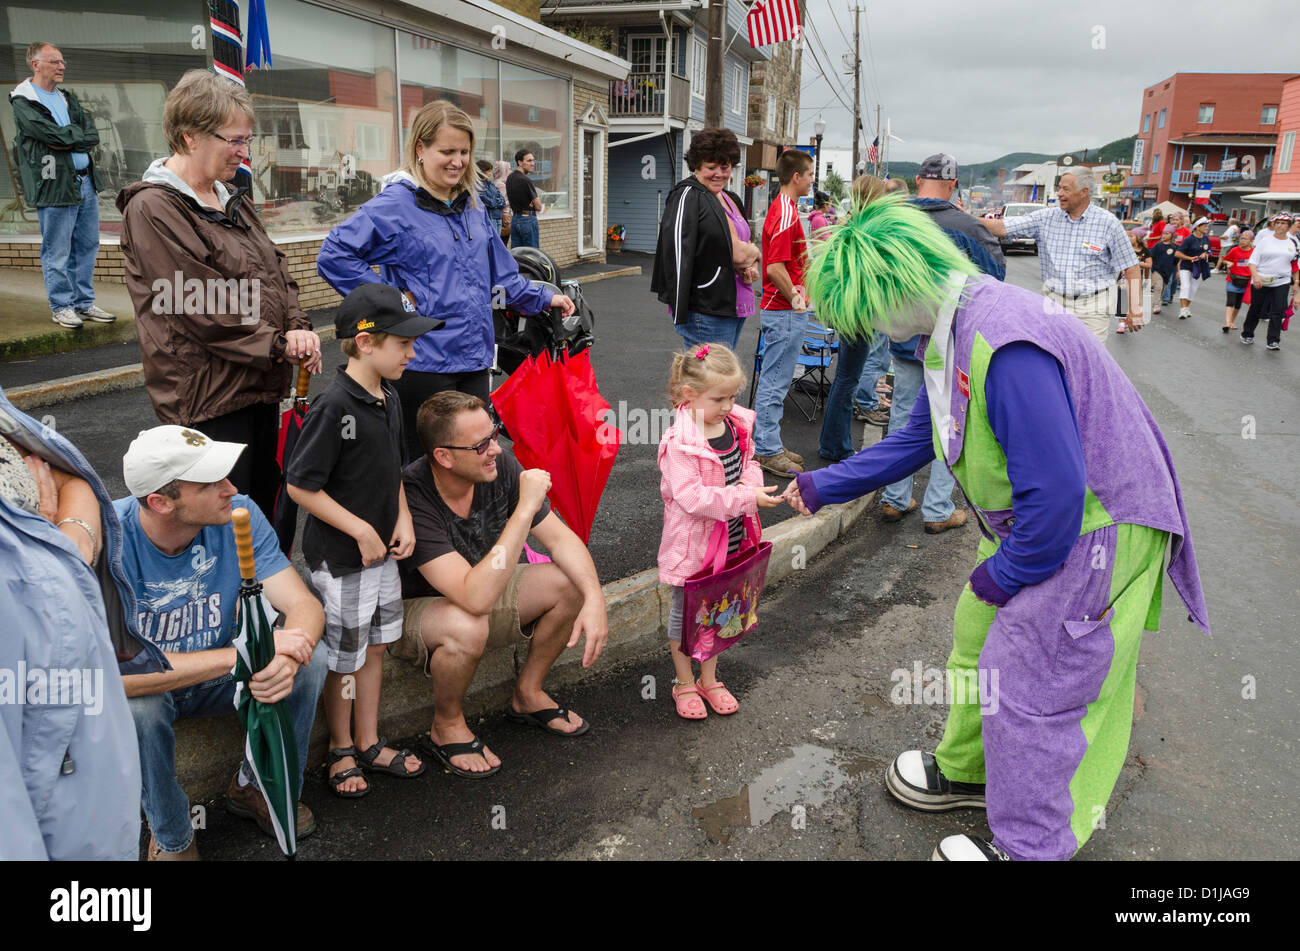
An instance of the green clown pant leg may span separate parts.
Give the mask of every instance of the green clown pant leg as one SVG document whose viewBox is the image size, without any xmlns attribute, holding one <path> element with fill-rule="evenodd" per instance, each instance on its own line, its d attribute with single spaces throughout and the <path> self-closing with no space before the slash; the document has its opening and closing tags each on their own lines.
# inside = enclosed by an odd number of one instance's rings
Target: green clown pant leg
<svg viewBox="0 0 1300 951">
<path fill-rule="evenodd" d="M 981 749 L 984 757 L 989 822 L 998 845 L 1016 859 L 1067 859 L 1083 844 L 1099 821 L 1126 755 L 1130 733 L 1137 655 L 1143 628 L 1153 629 L 1158 622 L 1166 533 L 1137 526 L 1112 525 L 1080 537 L 1062 568 L 1048 580 L 1024 589 L 997 611 L 965 592 L 958 607 L 950 669 L 966 679 L 970 655 L 983 638 L 976 675 L 990 692 L 982 721 L 973 719 L 981 711 L 977 695 L 950 710 L 948 729 L 936 755 L 945 774 L 957 781 L 978 782 Z"/>
</svg>

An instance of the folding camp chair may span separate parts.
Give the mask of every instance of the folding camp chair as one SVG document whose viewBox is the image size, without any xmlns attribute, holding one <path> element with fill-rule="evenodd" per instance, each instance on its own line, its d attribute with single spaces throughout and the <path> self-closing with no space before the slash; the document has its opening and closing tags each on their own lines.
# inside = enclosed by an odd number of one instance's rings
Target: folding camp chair
<svg viewBox="0 0 1300 951">
<path fill-rule="evenodd" d="M 824 407 L 831 383 L 832 376 L 827 371 L 840 347 L 834 331 L 809 319 L 799 353 L 796 357 L 796 376 L 787 393 L 787 398 L 809 422 L 815 421 L 817 412 Z M 764 333 L 760 331 L 754 357 L 754 365 L 748 402 L 751 409 L 755 404 L 757 383 L 761 371 L 766 342 Z"/>
</svg>

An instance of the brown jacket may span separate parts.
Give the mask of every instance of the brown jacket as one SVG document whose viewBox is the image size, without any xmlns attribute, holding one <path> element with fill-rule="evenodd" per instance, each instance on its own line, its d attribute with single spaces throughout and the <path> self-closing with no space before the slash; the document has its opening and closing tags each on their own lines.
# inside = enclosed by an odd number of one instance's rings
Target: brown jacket
<svg viewBox="0 0 1300 951">
<path fill-rule="evenodd" d="M 180 179 L 164 168 L 158 160 L 140 181 L 120 191 L 116 205 L 123 215 L 122 247 L 128 291 L 132 297 L 147 389 L 160 421 L 171 424 L 193 425 L 257 403 L 276 403 L 288 394 L 292 367 L 282 362 L 288 329 L 311 329 L 310 320 L 298 304 L 298 287 L 289 275 L 284 254 L 271 242 L 244 191 L 230 196 L 223 213 L 201 205 Z"/>
</svg>

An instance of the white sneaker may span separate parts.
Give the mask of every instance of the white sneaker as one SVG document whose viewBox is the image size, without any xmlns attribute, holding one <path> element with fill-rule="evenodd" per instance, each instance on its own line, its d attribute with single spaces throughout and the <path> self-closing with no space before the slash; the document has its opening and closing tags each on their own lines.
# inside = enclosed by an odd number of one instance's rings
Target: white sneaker
<svg viewBox="0 0 1300 951">
<path fill-rule="evenodd" d="M 53 313 L 52 318 L 55 323 L 67 328 L 75 329 L 83 327 L 83 322 L 72 307 L 68 307 L 57 310 Z"/>
<path fill-rule="evenodd" d="M 78 315 L 84 318 L 98 322 L 111 323 L 115 321 L 116 316 L 93 304 L 90 307 L 77 311 Z"/>
<path fill-rule="evenodd" d="M 935 849 L 931 857 L 931 861 L 1010 861 L 1010 856 L 986 840 L 968 835 L 955 835 L 944 838 Z"/>
</svg>

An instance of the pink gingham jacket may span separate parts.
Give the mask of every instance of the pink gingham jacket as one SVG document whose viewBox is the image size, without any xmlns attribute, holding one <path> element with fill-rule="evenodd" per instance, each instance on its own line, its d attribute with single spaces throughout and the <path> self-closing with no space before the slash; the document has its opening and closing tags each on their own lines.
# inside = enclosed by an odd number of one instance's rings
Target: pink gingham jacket
<svg viewBox="0 0 1300 951">
<path fill-rule="evenodd" d="M 742 455 L 742 470 L 739 483 L 725 486 L 723 464 L 700 432 L 689 411 L 690 403 L 678 408 L 674 423 L 663 436 L 659 447 L 658 462 L 661 473 L 661 495 L 665 503 L 663 535 L 658 555 L 659 577 L 662 583 L 679 586 L 702 568 L 711 533 L 718 521 L 740 516 L 757 517 L 755 487 L 763 485 L 763 474 L 755 460 L 752 435 L 755 412 L 735 405 L 728 417 L 736 428 Z"/>
</svg>

